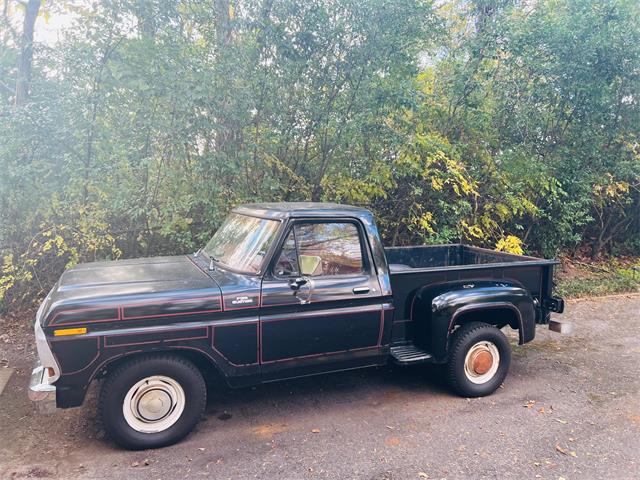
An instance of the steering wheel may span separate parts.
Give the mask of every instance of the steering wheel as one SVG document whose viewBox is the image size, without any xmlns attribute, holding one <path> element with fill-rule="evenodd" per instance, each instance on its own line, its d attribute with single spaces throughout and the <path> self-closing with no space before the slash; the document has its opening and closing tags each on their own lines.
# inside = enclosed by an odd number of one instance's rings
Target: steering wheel
<svg viewBox="0 0 640 480">
<path fill-rule="evenodd" d="M 291 275 L 298 272 L 294 263 L 289 259 L 285 258 L 278 263 L 278 275 L 286 276 L 287 275 Z"/>
</svg>

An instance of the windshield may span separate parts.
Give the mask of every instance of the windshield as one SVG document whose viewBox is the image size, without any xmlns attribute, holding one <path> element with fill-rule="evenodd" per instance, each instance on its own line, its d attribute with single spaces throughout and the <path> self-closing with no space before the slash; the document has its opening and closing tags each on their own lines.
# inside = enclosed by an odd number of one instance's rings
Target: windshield
<svg viewBox="0 0 640 480">
<path fill-rule="evenodd" d="M 205 255 L 213 257 L 214 261 L 230 268 L 244 272 L 257 273 L 272 242 L 281 222 L 233 213 L 231 213 L 204 248 Z"/>
</svg>

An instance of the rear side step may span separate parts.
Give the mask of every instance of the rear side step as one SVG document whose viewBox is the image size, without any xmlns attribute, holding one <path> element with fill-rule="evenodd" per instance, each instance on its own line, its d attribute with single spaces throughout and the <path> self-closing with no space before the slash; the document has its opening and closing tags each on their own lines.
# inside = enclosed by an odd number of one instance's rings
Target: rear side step
<svg viewBox="0 0 640 480">
<path fill-rule="evenodd" d="M 432 361 L 432 355 L 424 350 L 412 344 L 407 344 L 405 345 L 393 346 L 390 350 L 391 358 L 392 356 L 394 362 L 399 365 L 407 365 L 425 363 Z"/>
</svg>

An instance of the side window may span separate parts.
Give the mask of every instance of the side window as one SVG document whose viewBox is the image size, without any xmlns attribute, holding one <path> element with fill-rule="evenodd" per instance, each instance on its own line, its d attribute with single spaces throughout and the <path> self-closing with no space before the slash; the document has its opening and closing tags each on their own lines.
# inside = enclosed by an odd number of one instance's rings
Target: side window
<svg viewBox="0 0 640 480">
<path fill-rule="evenodd" d="M 335 223 L 319 223 L 299 224 L 295 226 L 295 231 L 298 249 L 299 267 L 303 275 L 317 276 L 357 274 L 363 272 L 363 262 L 362 253 L 358 230 L 354 223 Z"/>
<path fill-rule="evenodd" d="M 296 249 L 295 238 L 293 230 L 292 229 L 283 244 L 280 256 L 275 267 L 275 273 L 279 276 L 300 276 L 298 262 L 298 257 Z"/>
</svg>

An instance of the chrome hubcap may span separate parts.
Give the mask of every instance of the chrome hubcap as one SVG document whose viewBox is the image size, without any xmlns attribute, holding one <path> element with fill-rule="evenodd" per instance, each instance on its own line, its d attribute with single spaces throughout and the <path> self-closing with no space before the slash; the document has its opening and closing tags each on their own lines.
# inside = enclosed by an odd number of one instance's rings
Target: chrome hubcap
<svg viewBox="0 0 640 480">
<path fill-rule="evenodd" d="M 496 345 L 488 341 L 482 341 L 473 345 L 468 351 L 465 357 L 464 368 L 465 375 L 470 382 L 477 384 L 482 384 L 487 382 L 493 378 L 498 370 L 500 359 L 500 355 Z"/>
<path fill-rule="evenodd" d="M 164 390 L 151 390 L 143 394 L 138 401 L 137 409 L 143 419 L 150 421 L 156 421 L 166 416 L 170 412 L 172 405 L 171 397 Z"/>
<path fill-rule="evenodd" d="M 128 390 L 123 403 L 123 413 L 126 421 L 134 430 L 144 433 L 156 433 L 167 429 L 177 422 L 184 410 L 185 404 L 185 397 L 184 392 L 180 384 L 170 377 L 162 376 L 150 376 L 139 381 Z"/>
</svg>

